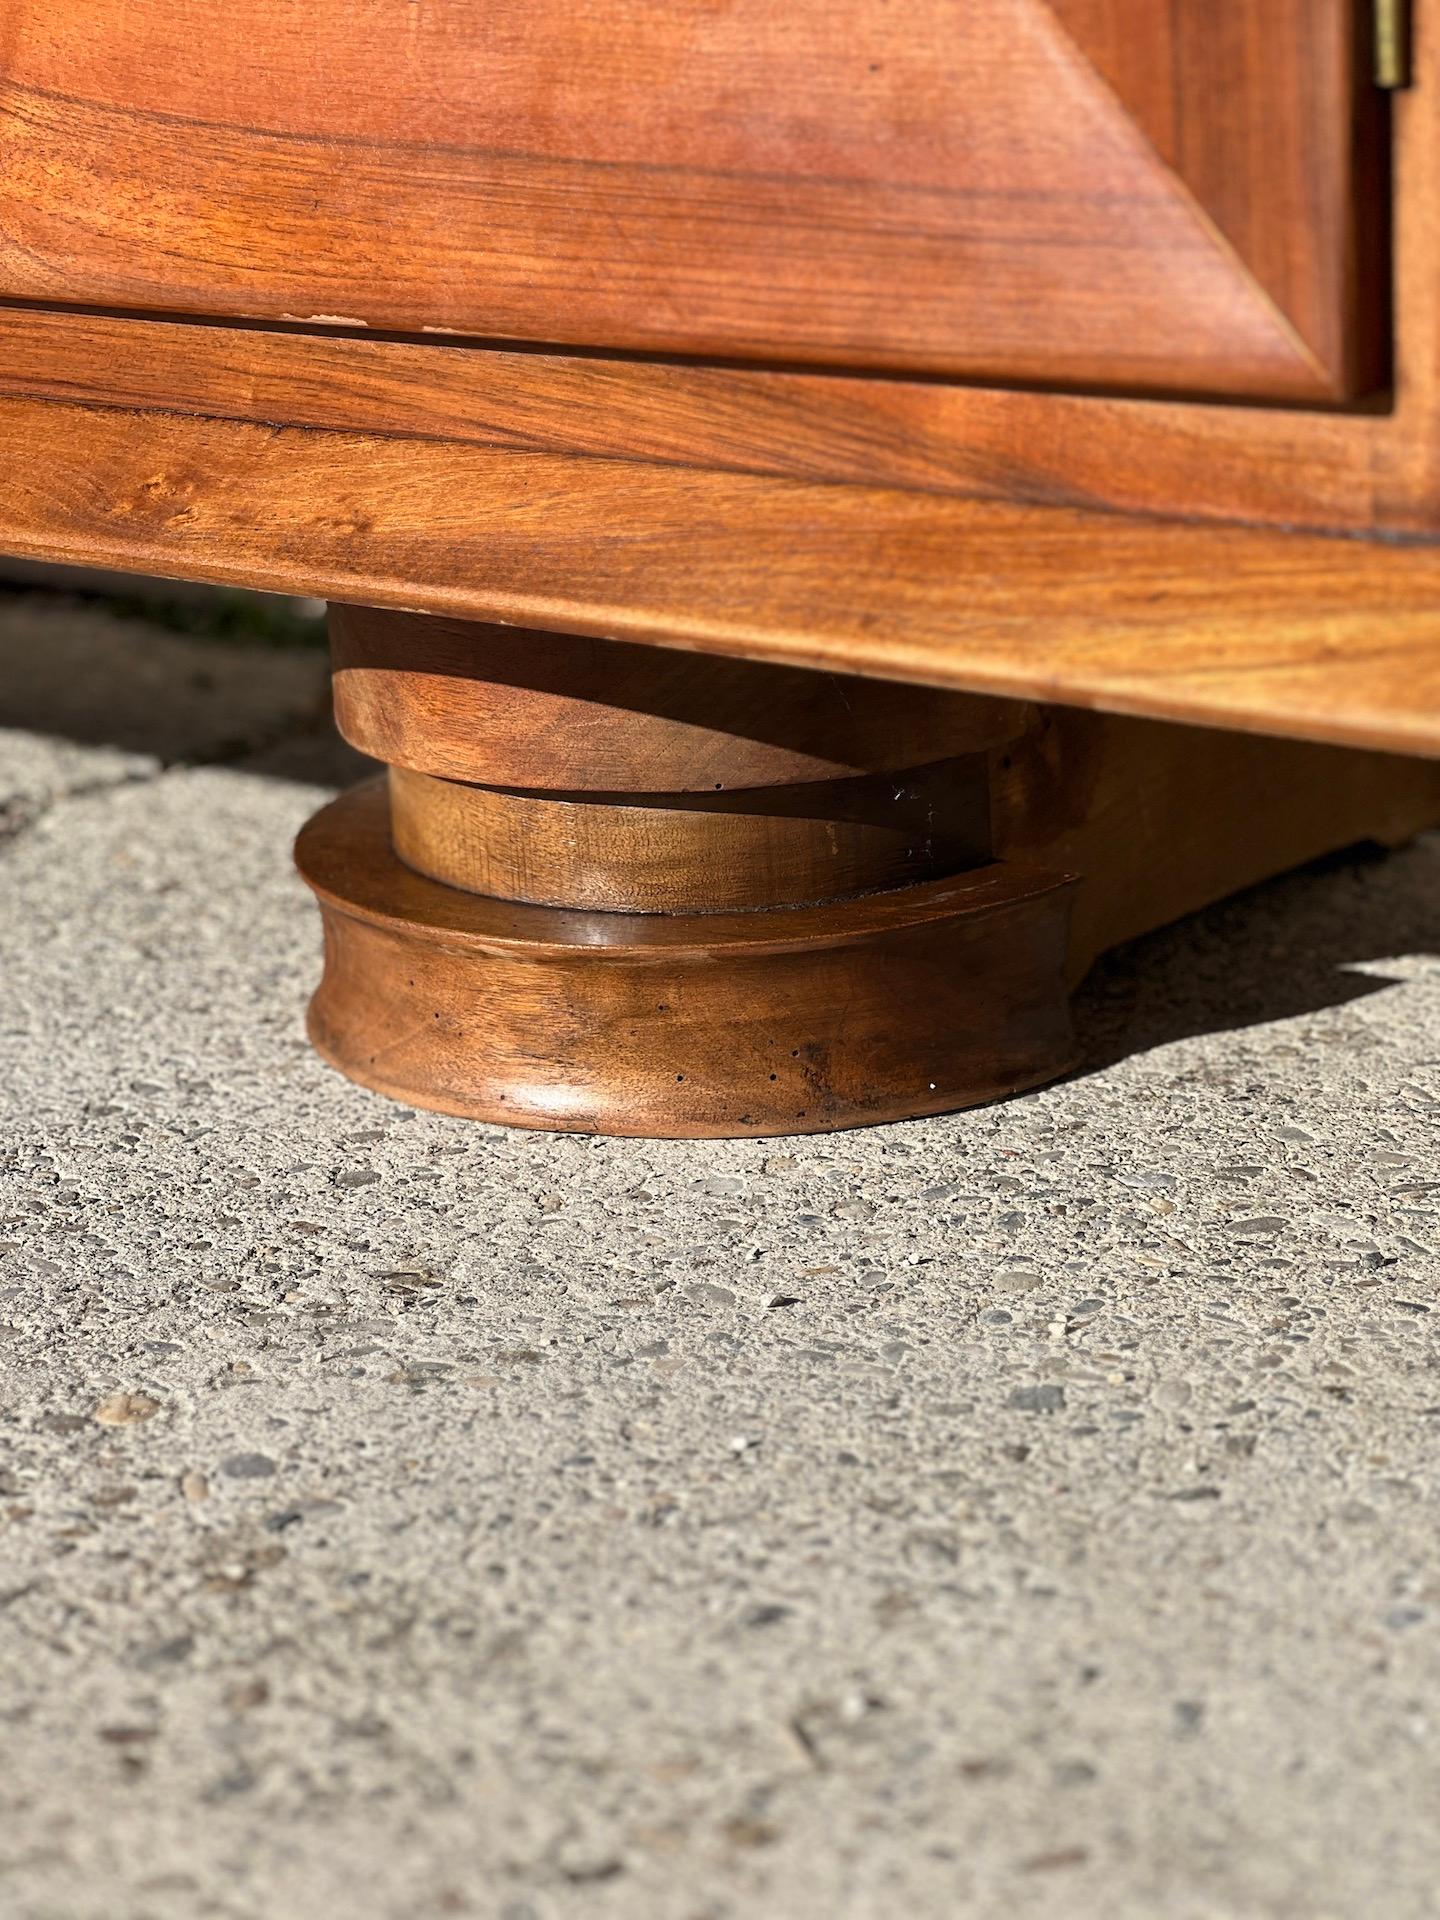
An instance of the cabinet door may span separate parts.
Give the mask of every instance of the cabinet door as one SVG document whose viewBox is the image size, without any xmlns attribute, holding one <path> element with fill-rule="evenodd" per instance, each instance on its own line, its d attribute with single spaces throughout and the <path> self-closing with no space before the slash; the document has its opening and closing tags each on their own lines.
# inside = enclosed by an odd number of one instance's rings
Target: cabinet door
<svg viewBox="0 0 1440 1920">
<path fill-rule="evenodd" d="M 993 382 L 1334 402 L 1374 386 L 1384 368 L 1383 111 L 1365 76 L 1365 0 L 143 0 L 6 0 L 0 20 L 0 296 L 809 365 L 861 366 Z"/>
</svg>

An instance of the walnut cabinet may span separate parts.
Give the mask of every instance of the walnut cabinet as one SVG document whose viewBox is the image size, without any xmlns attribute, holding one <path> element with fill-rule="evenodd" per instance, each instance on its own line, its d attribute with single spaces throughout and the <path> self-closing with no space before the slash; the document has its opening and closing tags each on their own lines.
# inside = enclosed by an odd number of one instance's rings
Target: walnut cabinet
<svg viewBox="0 0 1440 1920">
<path fill-rule="evenodd" d="M 310 1029 L 327 1057 L 379 1090 L 490 1120 L 628 1132 L 783 1133 L 945 1110 L 1053 1076 L 1070 1058 L 1066 990 L 1102 948 L 1322 849 L 1367 835 L 1395 841 L 1440 816 L 1440 34 L 1432 0 L 300 0 L 296 0 L 9 0 L 0 23 L 0 549 L 329 598 L 340 724 L 389 774 L 320 814 L 297 849 L 326 921 L 326 966 Z"/>
</svg>

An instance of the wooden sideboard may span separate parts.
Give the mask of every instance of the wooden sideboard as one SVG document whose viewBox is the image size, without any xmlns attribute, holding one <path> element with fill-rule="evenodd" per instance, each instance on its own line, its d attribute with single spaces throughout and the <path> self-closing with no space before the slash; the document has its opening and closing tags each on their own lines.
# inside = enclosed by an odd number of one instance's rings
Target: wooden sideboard
<svg viewBox="0 0 1440 1920">
<path fill-rule="evenodd" d="M 319 1048 L 356 1078 L 411 1100 L 520 1124 L 674 1133 L 783 1133 L 946 1109 L 1044 1080 L 1070 1059 L 1066 991 L 1100 949 L 1289 864 L 1363 836 L 1397 840 L 1440 817 L 1440 30 L 1430 0 L 664 0 L 145 0 L 12 0 L 0 25 L 0 551 L 328 597 L 341 727 L 392 773 L 322 812 L 297 849 L 326 919 L 327 969 L 310 1018 Z"/>
</svg>

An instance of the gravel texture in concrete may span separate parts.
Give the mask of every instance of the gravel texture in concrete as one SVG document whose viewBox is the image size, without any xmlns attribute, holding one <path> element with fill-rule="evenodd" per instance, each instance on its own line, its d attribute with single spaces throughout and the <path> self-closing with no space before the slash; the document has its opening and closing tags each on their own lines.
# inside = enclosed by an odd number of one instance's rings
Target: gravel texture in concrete
<svg viewBox="0 0 1440 1920">
<path fill-rule="evenodd" d="M 1417 1920 L 1440 1911 L 1440 1565 L 1436 1554 L 1440 1421 L 1440 841 L 1326 862 L 1133 947 L 1103 965 L 1080 1004 L 1092 1064 L 1064 1084 L 984 1112 L 824 1139 L 684 1145 L 514 1134 L 403 1110 L 349 1087 L 309 1054 L 301 1014 L 318 965 L 318 920 L 288 865 L 288 839 L 347 765 L 314 729 L 320 660 L 119 628 L 92 611 L 17 602 L 0 615 L 0 690 L 25 681 L 23 728 L 0 737 L 0 1905 L 7 1920 L 427 1920 L 891 1920 Z M 129 721 L 126 692 L 152 646 L 166 665 Z"/>
</svg>

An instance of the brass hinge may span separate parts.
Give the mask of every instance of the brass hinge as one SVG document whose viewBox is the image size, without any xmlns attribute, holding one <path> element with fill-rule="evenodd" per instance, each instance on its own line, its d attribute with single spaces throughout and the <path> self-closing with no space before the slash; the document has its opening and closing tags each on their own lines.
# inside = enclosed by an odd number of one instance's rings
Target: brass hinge
<svg viewBox="0 0 1440 1920">
<path fill-rule="evenodd" d="M 1410 79 L 1410 0 L 1374 0 L 1374 84 L 1383 89 L 1394 90 L 1406 87 Z"/>
</svg>

